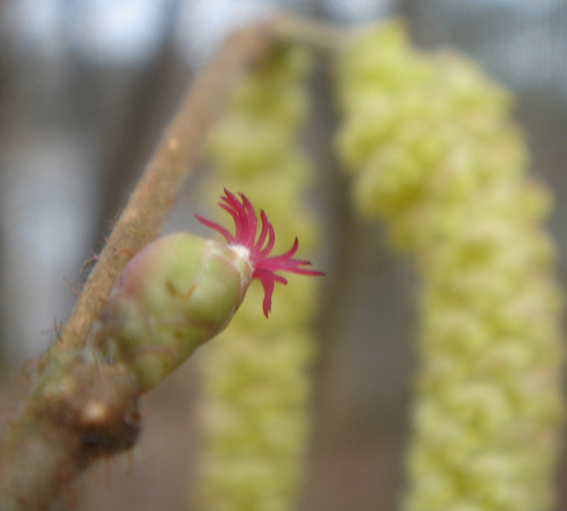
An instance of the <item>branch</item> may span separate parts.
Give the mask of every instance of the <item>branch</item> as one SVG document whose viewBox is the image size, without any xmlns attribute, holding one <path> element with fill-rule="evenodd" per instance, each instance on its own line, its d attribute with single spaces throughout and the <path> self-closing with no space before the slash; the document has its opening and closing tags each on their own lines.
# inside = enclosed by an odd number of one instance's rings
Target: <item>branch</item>
<svg viewBox="0 0 567 511">
<path fill-rule="evenodd" d="M 200 149 L 210 127 L 221 112 L 219 106 L 227 96 L 235 80 L 245 69 L 263 56 L 268 49 L 268 42 L 261 32 L 256 30 L 246 30 L 228 38 L 213 61 L 202 73 L 182 104 L 177 114 L 166 130 L 164 135 L 133 192 L 91 274 L 71 316 L 63 330 L 59 344 L 61 348 L 83 346 L 95 318 L 103 308 L 115 280 L 132 256 L 139 251 L 157 235 L 190 171 L 194 170 L 199 161 Z"/>
<path fill-rule="evenodd" d="M 0 511 L 45 510 L 62 498 L 73 480 L 97 459 L 114 455 L 132 447 L 139 434 L 138 392 L 133 386 L 127 369 L 121 364 L 109 364 L 87 345 L 93 324 L 105 305 L 115 280 L 130 259 L 157 235 L 186 178 L 199 162 L 200 151 L 209 129 L 222 111 L 222 106 L 240 75 L 267 56 L 274 45 L 293 42 L 309 45 L 316 49 L 335 49 L 337 41 L 332 37 L 333 31 L 315 23 L 300 22 L 291 18 L 281 17 L 240 32 L 228 38 L 207 68 L 202 72 L 167 129 L 131 196 L 93 270 L 76 305 L 59 339 L 42 358 L 39 370 L 27 397 L 10 426 L 0 446 Z"/>
<path fill-rule="evenodd" d="M 348 32 L 333 25 L 327 23 L 315 22 L 286 15 L 281 15 L 271 19 L 265 23 L 264 28 L 276 42 L 289 43 L 303 45 L 308 47 L 312 50 L 325 54 L 332 54 L 341 48 Z"/>
<path fill-rule="evenodd" d="M 157 235 L 175 200 L 190 170 L 194 169 L 199 161 L 199 151 L 210 127 L 221 112 L 219 106 L 227 96 L 239 75 L 264 57 L 274 42 L 294 42 L 307 45 L 315 49 L 329 51 L 336 49 L 342 38 L 338 30 L 323 24 L 301 20 L 286 16 L 279 16 L 255 28 L 242 31 L 228 38 L 210 65 L 204 70 L 168 128 L 120 217 L 85 286 L 81 296 L 61 335 L 59 346 L 83 346 L 95 318 L 102 310 L 117 277 L 132 256 L 139 251 Z"/>
</svg>

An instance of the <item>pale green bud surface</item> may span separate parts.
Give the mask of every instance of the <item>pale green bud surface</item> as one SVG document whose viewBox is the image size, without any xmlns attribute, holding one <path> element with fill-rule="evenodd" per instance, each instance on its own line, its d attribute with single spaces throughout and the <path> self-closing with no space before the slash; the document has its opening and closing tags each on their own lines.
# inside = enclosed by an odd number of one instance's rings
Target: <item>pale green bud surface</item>
<svg viewBox="0 0 567 511">
<path fill-rule="evenodd" d="M 119 278 L 100 318 L 107 355 L 113 361 L 122 362 L 130 368 L 141 391 L 145 392 L 155 386 L 169 373 L 181 364 L 195 349 L 224 329 L 243 300 L 252 275 L 252 269 L 245 255 L 224 244 L 183 232 L 165 236 L 150 244 L 130 261 Z"/>
</svg>

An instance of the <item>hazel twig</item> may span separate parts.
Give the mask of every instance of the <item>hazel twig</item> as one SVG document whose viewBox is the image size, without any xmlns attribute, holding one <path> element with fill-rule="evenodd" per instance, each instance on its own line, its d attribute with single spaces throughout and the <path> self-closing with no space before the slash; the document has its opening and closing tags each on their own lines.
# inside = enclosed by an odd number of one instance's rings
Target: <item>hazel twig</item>
<svg viewBox="0 0 567 511">
<path fill-rule="evenodd" d="M 201 148 L 211 126 L 222 111 L 222 106 L 240 75 L 268 55 L 273 46 L 293 42 L 332 49 L 328 35 L 319 39 L 308 33 L 326 33 L 319 24 L 300 23 L 292 30 L 293 20 L 285 17 L 285 22 L 276 20 L 243 30 L 228 38 L 206 69 L 201 73 L 165 132 L 119 219 L 86 283 L 74 310 L 54 345 L 41 358 L 36 376 L 25 399 L 0 444 L 0 511 L 47 510 L 63 498 L 73 480 L 95 461 L 130 449 L 136 442 L 140 428 L 138 408 L 139 389 L 134 384 L 128 369 L 124 364 L 108 364 L 95 351 L 86 349 L 93 324 L 106 303 L 114 282 L 129 260 L 157 235 L 186 178 L 199 162 Z"/>
</svg>

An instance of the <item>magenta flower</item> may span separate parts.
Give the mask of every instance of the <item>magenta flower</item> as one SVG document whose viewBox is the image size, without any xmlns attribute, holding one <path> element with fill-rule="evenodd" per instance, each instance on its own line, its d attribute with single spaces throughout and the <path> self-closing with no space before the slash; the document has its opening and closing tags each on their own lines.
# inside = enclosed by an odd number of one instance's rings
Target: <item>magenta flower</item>
<svg viewBox="0 0 567 511">
<path fill-rule="evenodd" d="M 292 247 L 288 252 L 278 256 L 269 256 L 275 242 L 275 232 L 264 211 L 260 211 L 261 227 L 259 235 L 256 240 L 258 224 L 256 213 L 251 203 L 244 194 L 240 193 L 241 202 L 236 196 L 225 189 L 219 205 L 232 216 L 236 228 L 234 236 L 230 234 L 228 230 L 216 223 L 195 214 L 198 221 L 220 233 L 226 240 L 229 246 L 246 254 L 249 262 L 253 269 L 252 278 L 257 278 L 261 283 L 264 289 L 263 312 L 267 318 L 271 308 L 271 299 L 276 281 L 285 285 L 289 281 L 274 272 L 278 271 L 286 271 L 291 273 L 316 276 L 325 275 L 319 271 L 303 268 L 312 264 L 308 261 L 296 259 L 292 257 L 296 252 L 298 247 L 298 239 L 296 238 Z"/>
</svg>

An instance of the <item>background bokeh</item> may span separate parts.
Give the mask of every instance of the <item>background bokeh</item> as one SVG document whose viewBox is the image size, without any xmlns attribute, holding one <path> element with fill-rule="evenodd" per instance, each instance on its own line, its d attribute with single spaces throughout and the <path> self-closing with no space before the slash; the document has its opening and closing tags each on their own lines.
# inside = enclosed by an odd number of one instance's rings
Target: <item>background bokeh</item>
<svg viewBox="0 0 567 511">
<path fill-rule="evenodd" d="M 226 34 L 240 26 L 283 10 L 347 26 L 394 16 L 404 17 L 417 47 L 433 48 L 450 45 L 477 59 L 489 74 L 517 93 L 516 117 L 524 127 L 533 158 L 532 171 L 545 179 L 555 192 L 556 206 L 549 225 L 558 246 L 560 279 L 564 285 L 567 275 L 567 181 L 567 1 L 557 0 L 0 0 L 0 368 L 0 414 L 8 416 L 26 384 L 21 369 L 24 360 L 37 356 L 54 338 L 53 327 L 66 319 L 76 298 L 66 280 L 80 284 L 90 267 L 80 271 L 84 261 L 99 251 L 115 217 L 184 91 Z M 394 510 L 403 484 L 403 454 L 412 384 L 415 282 L 409 262 L 388 251 L 381 226 L 356 224 L 351 217 L 341 173 L 329 147 L 336 123 L 326 68 L 317 69 L 313 87 L 313 116 L 305 135 L 305 145 L 319 164 L 318 206 L 327 229 L 321 260 L 327 270 L 325 306 L 317 321 L 321 350 L 315 370 L 314 416 L 316 421 L 307 481 L 300 506 L 307 511 Z M 79 510 L 188 510 L 195 450 L 193 404 L 199 392 L 193 359 L 151 394 L 145 402 L 145 433 L 134 453 L 87 475 L 76 499 Z M 192 212 L 201 207 L 190 183 L 165 229 L 193 229 Z M 567 510 L 567 498 L 561 495 L 557 509 Z M 567 476 L 567 469 L 562 469 L 560 484 Z"/>
</svg>

